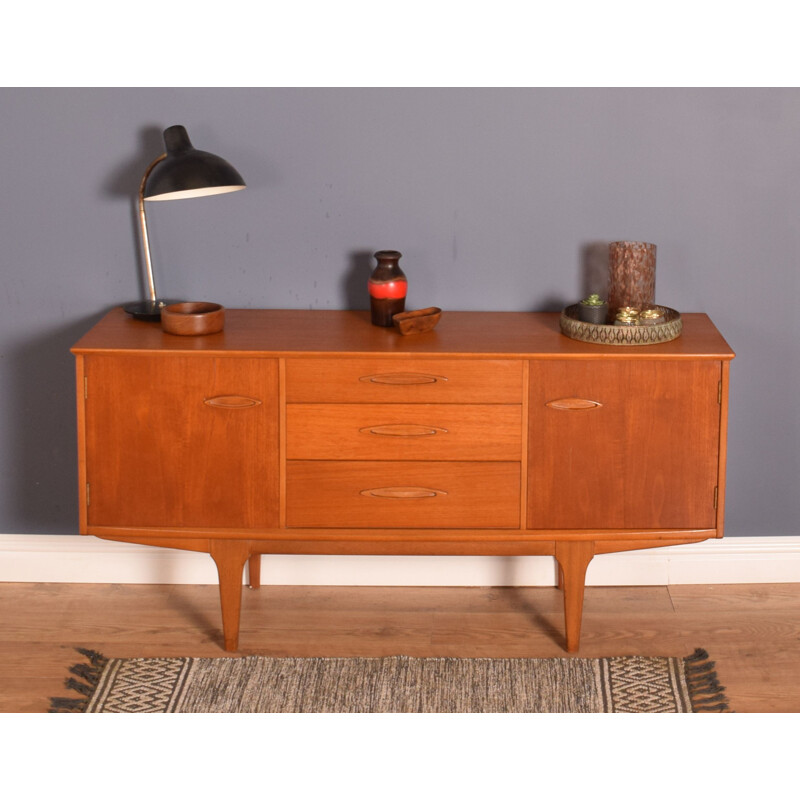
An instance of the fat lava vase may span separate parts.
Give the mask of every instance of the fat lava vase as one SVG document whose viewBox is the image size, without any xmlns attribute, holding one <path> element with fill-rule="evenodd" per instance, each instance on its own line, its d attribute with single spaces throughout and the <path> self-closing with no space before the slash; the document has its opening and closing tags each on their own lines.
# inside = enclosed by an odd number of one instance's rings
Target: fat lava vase
<svg viewBox="0 0 800 800">
<path fill-rule="evenodd" d="M 408 286 L 407 279 L 398 262 L 403 254 L 394 250 L 381 250 L 374 254 L 377 264 L 367 281 L 371 307 L 371 321 L 374 326 L 393 327 L 393 316 L 404 311 Z"/>
</svg>

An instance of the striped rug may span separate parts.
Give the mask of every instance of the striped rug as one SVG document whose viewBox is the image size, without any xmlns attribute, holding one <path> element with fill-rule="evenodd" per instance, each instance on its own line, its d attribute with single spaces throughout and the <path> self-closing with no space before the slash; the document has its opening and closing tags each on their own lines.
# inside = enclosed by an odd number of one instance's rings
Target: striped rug
<svg viewBox="0 0 800 800">
<path fill-rule="evenodd" d="M 420 658 L 404 656 L 373 658 L 278 658 L 254 656 L 235 658 L 106 658 L 92 650 L 78 650 L 87 660 L 73 666 L 65 685 L 81 697 L 52 698 L 51 712 L 123 713 L 687 713 L 729 711 L 728 705 L 707 652 L 699 649 L 687 657 L 638 657 L 525 659 L 521 658 Z"/>
</svg>

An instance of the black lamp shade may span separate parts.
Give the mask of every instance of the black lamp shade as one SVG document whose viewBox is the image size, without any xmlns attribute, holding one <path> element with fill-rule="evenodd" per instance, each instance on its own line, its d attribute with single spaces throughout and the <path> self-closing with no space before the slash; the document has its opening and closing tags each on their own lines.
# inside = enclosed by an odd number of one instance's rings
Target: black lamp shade
<svg viewBox="0 0 800 800">
<path fill-rule="evenodd" d="M 245 188 L 245 183 L 238 171 L 222 158 L 210 153 L 196 149 L 192 146 L 185 128 L 179 124 L 165 129 L 164 134 L 166 156 L 152 168 L 144 189 L 144 199 L 151 201 L 196 197 L 235 191 Z"/>
</svg>

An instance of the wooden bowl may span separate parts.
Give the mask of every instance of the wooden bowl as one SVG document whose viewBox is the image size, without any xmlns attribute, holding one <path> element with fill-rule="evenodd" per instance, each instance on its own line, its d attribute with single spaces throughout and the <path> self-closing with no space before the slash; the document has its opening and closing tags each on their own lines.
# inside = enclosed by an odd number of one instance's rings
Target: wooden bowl
<svg viewBox="0 0 800 800">
<path fill-rule="evenodd" d="M 221 331 L 224 325 L 224 307 L 218 304 L 207 302 L 181 302 L 164 307 L 161 311 L 161 324 L 164 331 L 171 334 L 192 336 L 212 334 Z"/>
<path fill-rule="evenodd" d="M 437 307 L 430 307 L 428 308 L 396 314 L 392 318 L 394 323 L 403 335 L 422 333 L 432 330 L 440 320 L 442 313 L 442 309 Z"/>
</svg>

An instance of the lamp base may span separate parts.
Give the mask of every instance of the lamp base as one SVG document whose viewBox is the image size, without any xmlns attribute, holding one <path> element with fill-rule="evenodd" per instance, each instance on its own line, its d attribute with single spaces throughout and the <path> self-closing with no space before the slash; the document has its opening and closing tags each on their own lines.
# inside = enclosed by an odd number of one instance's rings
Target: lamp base
<svg viewBox="0 0 800 800">
<path fill-rule="evenodd" d="M 123 310 L 137 319 L 145 321 L 159 322 L 161 318 L 161 310 L 164 306 L 173 304 L 182 301 L 176 300 L 168 300 L 158 299 L 154 301 L 152 300 L 134 302 L 124 305 Z"/>
</svg>

